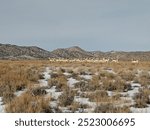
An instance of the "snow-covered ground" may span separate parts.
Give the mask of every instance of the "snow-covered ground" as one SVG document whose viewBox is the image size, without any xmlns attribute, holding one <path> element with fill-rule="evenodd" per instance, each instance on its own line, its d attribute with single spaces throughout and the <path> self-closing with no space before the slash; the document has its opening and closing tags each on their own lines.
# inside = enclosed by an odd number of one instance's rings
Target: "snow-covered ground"
<svg viewBox="0 0 150 130">
<path fill-rule="evenodd" d="M 139 92 L 139 88 L 137 88 L 139 87 L 135 88 L 132 90 L 125 92 L 123 92 L 119 93 L 123 96 L 132 97 L 134 97 L 135 94 Z"/>
<path fill-rule="evenodd" d="M 122 107 L 125 106 L 130 106 L 135 104 L 135 103 L 134 99 L 133 99 L 136 93 L 139 93 L 139 88 L 140 90 L 141 86 L 139 83 L 135 83 L 131 82 L 130 85 L 131 83 L 131 88 L 133 89 L 126 92 L 119 92 L 107 91 L 109 97 L 110 96 L 111 97 L 117 95 L 117 94 L 121 94 L 121 97 L 120 98 L 125 102 L 116 106 Z M 134 111 L 139 111 L 143 109 L 141 109 L 135 108 L 131 108 L 131 112 Z M 145 110 L 147 110 L 146 108 Z"/>
<path fill-rule="evenodd" d="M 28 90 L 26 89 L 25 89 L 21 91 L 17 91 L 13 94 L 18 97 L 20 96 Z"/>
<path fill-rule="evenodd" d="M 57 98 L 63 93 L 61 92 L 57 92 L 56 87 L 57 86 L 54 86 L 49 89 L 44 89 L 47 91 L 47 95 L 50 96 L 55 99 L 59 99 Z"/>
<path fill-rule="evenodd" d="M 92 79 L 92 76 L 90 75 L 80 75 L 80 77 L 85 79 L 90 80 Z"/>
<path fill-rule="evenodd" d="M 134 105 L 135 103 L 134 99 L 132 98 L 134 97 L 136 93 L 138 93 L 140 88 L 142 88 L 140 83 L 130 82 L 132 90 L 130 90 L 126 92 L 119 92 L 107 91 L 108 95 L 109 96 L 111 97 L 117 94 L 121 94 L 121 96 L 122 104 L 115 105 L 119 107 Z M 78 104 L 86 105 L 90 108 L 83 109 L 85 110 L 80 110 L 80 107 L 78 111 L 75 112 L 80 112 L 82 111 L 87 112 L 91 112 L 96 108 L 97 104 L 95 102 L 91 102 L 90 103 L 89 98 L 84 98 L 79 96 L 75 96 L 74 99 L 74 101 L 80 103 Z M 58 107 L 58 100 L 57 102 L 58 97 L 63 93 L 61 92 L 57 92 L 56 87 L 57 86 L 54 86 L 49 89 L 46 89 L 46 90 L 48 94 L 46 95 L 49 95 L 56 100 L 50 102 L 51 107 L 54 108 Z M 135 108 L 131 107 L 131 112 L 150 112 L 150 106 L 147 106 L 149 107 L 143 109 Z M 67 83 L 70 88 L 73 88 L 75 83 L 78 83 L 79 81 L 71 77 L 70 79 L 69 77 Z M 90 80 L 92 79 L 92 75 L 78 75 L 82 78 L 86 80 Z M 48 82 L 46 81 L 50 78 L 49 74 L 49 70 L 47 68 L 46 70 L 48 71 L 44 72 L 44 75 L 47 75 L 43 82 Z M 72 112 L 66 107 L 60 107 L 60 108 L 62 111 L 63 112 Z M 109 73 L 117 74 L 111 69 L 107 69 L 109 70 L 104 70 L 107 71 Z M 64 75 L 67 76 L 71 76 L 71 74 L 67 72 L 65 72 Z M 47 83 L 44 84 L 47 85 Z"/>
<path fill-rule="evenodd" d="M 140 87 L 139 88 L 141 87 L 141 84 L 137 83 L 134 83 L 132 80 L 131 84 L 132 88 Z"/>
<path fill-rule="evenodd" d="M 50 107 L 53 108 L 57 108 L 58 104 L 58 102 L 56 101 L 51 101 L 50 103 Z"/>
<path fill-rule="evenodd" d="M 45 70 L 47 71 L 43 72 L 44 76 L 44 79 L 47 80 L 51 78 L 50 73 L 53 71 L 49 69 L 51 68 L 47 67 L 46 68 Z"/>
<path fill-rule="evenodd" d="M 46 96 L 46 97 L 50 97 L 56 100 L 52 101 L 50 101 L 50 107 L 53 109 L 57 108 L 58 104 L 58 99 L 57 101 L 58 97 L 63 93 L 61 92 L 57 92 L 56 87 L 57 86 L 53 86 L 53 87 L 45 89 L 47 93 Z M 46 68 L 44 73 L 43 71 L 44 79 L 40 80 L 39 81 L 40 87 L 48 87 L 48 81 L 51 77 L 50 73 L 53 71 L 49 69 L 51 68 L 47 67 Z"/>
<path fill-rule="evenodd" d="M 119 92 L 107 91 L 109 97 L 110 96 L 111 97 L 117 94 L 120 94 L 124 97 L 129 97 L 133 98 L 135 94 L 139 92 L 139 90 L 141 87 L 142 86 L 138 83 L 135 83 L 131 82 L 131 88 L 133 89 L 126 92 Z"/>
<path fill-rule="evenodd" d="M 132 113 L 150 113 L 150 105 L 147 106 L 149 107 L 143 108 L 137 108 L 131 107 L 130 109 Z"/>
<path fill-rule="evenodd" d="M 47 87 L 48 85 L 48 79 L 52 78 L 51 77 L 50 75 L 51 71 L 49 67 L 46 67 L 45 72 L 43 72 L 44 78 L 44 79 L 39 80 L 40 87 Z"/>
<path fill-rule="evenodd" d="M 73 99 L 77 102 L 78 102 L 83 105 L 87 105 L 91 107 L 96 107 L 96 103 L 95 102 L 91 102 L 90 103 L 89 98 L 83 98 L 79 96 L 75 96 L 75 99 Z"/>
<path fill-rule="evenodd" d="M 79 81 L 71 77 L 71 78 L 68 79 L 68 83 L 67 83 L 69 87 L 74 87 L 74 84 L 79 82 Z"/>
<path fill-rule="evenodd" d="M 45 80 L 41 79 L 43 80 L 39 80 L 40 87 L 47 87 L 48 86 L 48 82 L 44 79 Z"/>
<path fill-rule="evenodd" d="M 45 72 L 43 72 L 44 78 L 45 79 L 40 80 L 40 87 L 48 87 L 48 80 L 51 78 L 50 73 L 52 72 L 49 67 L 46 67 Z M 57 86 L 53 86 L 53 87 L 46 89 L 45 89 L 47 93 L 47 96 L 50 96 L 55 99 L 59 99 L 57 98 L 63 93 L 61 92 L 57 92 L 56 87 Z"/>
<path fill-rule="evenodd" d="M 0 113 L 4 113 L 4 106 L 2 101 L 2 97 L 0 97 Z"/>
<path fill-rule="evenodd" d="M 60 90 L 58 93 L 57 86 L 52 86 L 51 88 L 48 84 L 48 81 L 51 77 L 51 73 L 57 73 L 60 68 L 55 67 L 55 68 L 46 67 L 43 73 L 42 72 L 44 79 L 39 79 L 39 84 L 36 86 L 40 87 L 39 86 L 43 88 L 47 93 L 45 96 L 45 98 L 51 97 L 52 100 L 49 102 L 50 106 L 53 110 L 57 112 L 55 108 L 59 108 L 62 112 L 66 113 L 67 112 L 73 112 L 68 108 L 71 106 L 67 107 L 63 107 L 59 106 L 59 96 L 62 95 L 63 91 L 60 92 Z M 86 94 L 91 95 L 89 94 L 94 92 L 92 91 L 86 91 L 84 92 L 80 91 L 80 88 L 76 89 L 74 87 L 75 83 L 81 82 L 80 81 L 71 77 L 72 74 L 68 72 L 67 73 L 67 69 L 65 73 L 63 73 L 65 77 L 69 79 L 67 79 L 67 85 L 71 88 L 69 89 L 77 91 L 77 95 L 74 96 L 74 102 L 76 102 L 80 104 L 80 105 L 84 105 L 88 108 L 77 108 L 79 109 L 74 112 L 93 112 L 96 107 L 98 104 L 95 102 L 91 102 L 89 98 L 86 98 Z M 126 83 L 130 83 L 131 87 L 131 90 L 124 92 L 107 91 L 109 98 L 110 98 L 116 95 L 120 94 L 120 96 L 119 101 L 113 104 L 118 107 L 129 106 L 134 106 L 135 104 L 135 102 L 134 97 L 136 93 L 139 93 L 139 90 L 143 88 L 142 87 L 141 84 L 131 81 Z M 147 106 L 149 107 L 143 108 L 136 108 L 132 107 L 130 108 L 131 112 L 136 113 L 150 113 L 150 105 Z M 86 75 L 80 75 L 78 76 L 82 78 L 81 81 L 84 81 L 88 83 L 92 79 L 93 75 L 91 75 L 88 73 L 84 74 Z M 3 112 L 4 112 L 4 106 L 2 101 L 2 97 L 0 97 L 0 113 Z M 24 90 L 15 92 L 14 94 L 18 97 L 28 90 L 26 89 Z M 113 71 L 113 69 L 107 69 L 101 70 L 108 73 L 118 74 Z M 96 75 L 100 74 L 98 72 L 94 74 Z M 141 71 L 137 72 L 140 73 L 141 73 Z"/>
<path fill-rule="evenodd" d="M 63 113 L 71 113 L 71 111 L 66 107 L 60 107 L 60 108 Z"/>
</svg>

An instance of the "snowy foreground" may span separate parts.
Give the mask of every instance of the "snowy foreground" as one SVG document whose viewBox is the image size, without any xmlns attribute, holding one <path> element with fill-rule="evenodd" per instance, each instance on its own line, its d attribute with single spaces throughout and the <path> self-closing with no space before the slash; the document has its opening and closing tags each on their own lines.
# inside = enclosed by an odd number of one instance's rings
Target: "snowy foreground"
<svg viewBox="0 0 150 130">
<path fill-rule="evenodd" d="M 74 112 L 78 113 L 81 112 L 93 112 L 96 107 L 97 107 L 98 103 L 90 100 L 90 98 L 85 96 L 81 96 L 84 94 L 87 94 L 91 92 L 81 92 L 79 89 L 75 88 L 75 84 L 80 82 L 81 81 L 85 81 L 92 80 L 92 79 L 94 75 L 88 74 L 89 73 L 83 74 L 79 74 L 80 80 L 74 78 L 71 73 L 67 72 L 63 72 L 64 76 L 66 76 L 67 80 L 67 84 L 71 90 L 77 91 L 78 95 L 75 95 L 74 98 L 74 102 L 78 103 L 81 106 L 87 105 L 88 107 L 85 108 L 85 109 L 81 107 L 75 110 Z M 116 103 L 114 103 L 114 106 L 118 106 L 121 107 L 126 106 L 130 106 L 130 112 L 135 113 L 150 113 L 150 105 L 146 105 L 148 106 L 144 108 L 137 108 L 134 106 L 135 102 L 134 98 L 135 94 L 139 93 L 139 90 L 143 88 L 142 87 L 141 84 L 137 83 L 135 83 L 131 81 L 130 84 L 132 89 L 124 92 L 121 92 L 107 91 L 108 97 L 112 97 L 118 94 L 122 95 L 120 97 L 122 101 L 120 101 Z M 53 110 L 53 112 L 57 112 L 54 110 L 59 107 L 60 111 L 65 113 L 66 112 L 72 112 L 69 107 L 67 107 L 59 106 L 58 98 L 63 94 L 63 91 L 58 91 L 56 86 L 49 87 L 49 85 L 48 80 L 51 79 L 51 75 L 52 73 L 57 71 L 58 68 L 52 69 L 54 68 L 46 67 L 44 73 L 43 71 L 43 75 L 44 79 L 40 79 L 39 82 L 39 86 L 44 89 L 47 93 L 45 96 L 47 97 L 50 96 L 53 100 L 50 101 L 50 105 Z M 1 113 L 5 112 L 4 107 L 5 109 L 5 106 L 2 99 L 4 98 L 0 97 L 0 113 Z M 15 95 L 15 96 L 19 97 L 20 96 L 27 91 L 26 89 L 22 91 L 18 91 L 14 93 Z M 106 72 L 115 74 L 116 73 L 112 71 L 114 70 L 109 70 Z M 96 73 L 95 75 L 97 75 Z"/>
</svg>

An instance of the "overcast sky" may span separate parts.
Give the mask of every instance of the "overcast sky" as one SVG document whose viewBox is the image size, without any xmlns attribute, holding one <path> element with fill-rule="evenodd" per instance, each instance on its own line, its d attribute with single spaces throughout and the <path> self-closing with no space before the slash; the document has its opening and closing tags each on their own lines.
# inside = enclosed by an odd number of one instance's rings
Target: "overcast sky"
<svg viewBox="0 0 150 130">
<path fill-rule="evenodd" d="M 141 50 L 150 50 L 150 0 L 0 0 L 0 43 L 7 43 L 27 46 L 31 45 L 35 45 L 43 48 L 48 50 L 52 50 L 58 48 L 63 48 L 73 46 L 79 46 L 84 49 L 91 50 L 111 51 L 112 50 L 134 51 Z"/>
</svg>

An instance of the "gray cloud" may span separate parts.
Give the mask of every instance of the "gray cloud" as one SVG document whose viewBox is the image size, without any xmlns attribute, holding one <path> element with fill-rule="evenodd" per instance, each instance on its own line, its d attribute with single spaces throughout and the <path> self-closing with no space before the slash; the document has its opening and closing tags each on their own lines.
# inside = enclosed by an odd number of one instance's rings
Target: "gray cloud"
<svg viewBox="0 0 150 130">
<path fill-rule="evenodd" d="M 104 51 L 115 50 L 149 50 L 150 46 L 150 36 L 149 38 L 150 30 L 150 0 L 85 0 L 20 0 L 0 0 L 0 43 L 12 43 L 20 45 L 36 45 L 46 49 L 51 50 L 62 47 L 67 47 L 77 45 L 86 49 L 91 50 L 100 50 Z"/>
</svg>

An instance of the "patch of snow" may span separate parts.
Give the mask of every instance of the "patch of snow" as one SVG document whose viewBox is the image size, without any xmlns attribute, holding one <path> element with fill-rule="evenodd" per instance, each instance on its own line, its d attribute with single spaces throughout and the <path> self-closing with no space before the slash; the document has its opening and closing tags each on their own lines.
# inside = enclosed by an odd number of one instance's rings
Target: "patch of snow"
<svg viewBox="0 0 150 130">
<path fill-rule="evenodd" d="M 87 105 L 91 107 L 95 107 L 94 106 L 96 107 L 96 103 L 95 102 L 91 102 L 90 103 L 89 98 L 84 98 L 77 96 L 75 96 L 74 100 L 77 102 L 81 103 L 79 104 Z"/>
<path fill-rule="evenodd" d="M 2 97 L 0 97 L 0 113 L 4 113 L 4 106 L 2 101 Z"/>
<path fill-rule="evenodd" d="M 44 79 L 47 80 L 51 78 L 50 74 L 47 72 L 42 73 L 44 74 Z"/>
<path fill-rule="evenodd" d="M 133 90 L 129 90 L 128 92 L 122 92 L 120 93 L 124 96 L 135 97 L 133 96 L 137 93 L 139 93 L 139 88 L 141 88 L 141 84 L 137 83 L 131 82 L 131 86 Z"/>
<path fill-rule="evenodd" d="M 149 107 L 143 108 L 137 108 L 131 107 L 130 109 L 132 113 L 150 113 L 150 105 L 147 106 Z"/>
<path fill-rule="evenodd" d="M 40 80 L 39 79 L 40 87 L 44 87 L 48 86 L 48 81 L 44 79 Z"/>
<path fill-rule="evenodd" d="M 90 75 L 80 75 L 80 77 L 85 79 L 90 80 L 92 79 L 92 76 Z"/>
<path fill-rule="evenodd" d="M 74 79 L 72 77 L 68 79 L 68 83 L 67 83 L 69 87 L 74 87 L 74 84 L 80 82 L 78 80 Z"/>
<path fill-rule="evenodd" d="M 17 91 L 13 94 L 18 97 L 19 96 L 20 96 L 25 92 L 28 90 L 26 89 L 21 91 Z"/>
<path fill-rule="evenodd" d="M 64 113 L 71 113 L 70 109 L 69 111 L 67 107 L 62 107 L 60 108 L 63 114 Z"/>
<path fill-rule="evenodd" d="M 110 97 L 114 96 L 114 92 L 110 91 L 107 91 L 109 97 L 110 95 Z"/>
<path fill-rule="evenodd" d="M 139 87 L 141 87 L 141 84 L 132 82 L 131 83 L 132 88 Z"/>
<path fill-rule="evenodd" d="M 50 101 L 50 107 L 53 108 L 57 108 L 58 104 L 57 101 Z"/>
<path fill-rule="evenodd" d="M 127 92 L 130 98 L 131 97 L 135 97 L 133 96 L 137 93 L 139 93 L 139 88 L 135 88 L 135 89 Z"/>
<path fill-rule="evenodd" d="M 44 89 L 48 92 L 46 93 L 55 93 L 56 91 L 56 86 L 54 86 L 49 89 Z"/>
<path fill-rule="evenodd" d="M 77 97 L 76 95 L 75 100 L 75 101 L 80 103 L 84 105 L 89 103 L 89 98 L 85 98 Z"/>
<path fill-rule="evenodd" d="M 51 95 L 54 99 L 58 99 L 59 96 L 62 95 L 62 92 L 54 92 L 56 93 L 51 93 Z"/>
<path fill-rule="evenodd" d="M 46 69 L 44 73 L 43 72 L 44 76 L 44 79 L 47 80 L 51 78 L 50 73 L 52 72 L 49 67 L 46 67 Z"/>
<path fill-rule="evenodd" d="M 49 89 L 44 89 L 46 90 L 48 94 L 46 95 L 50 95 L 52 98 L 57 99 L 58 99 L 58 97 L 63 93 L 61 92 L 56 92 L 56 86 L 53 86 L 53 87 Z"/>
<path fill-rule="evenodd" d="M 119 93 L 119 92 L 107 91 L 108 96 L 111 97 L 116 95 L 121 93 Z"/>
<path fill-rule="evenodd" d="M 63 73 L 65 76 L 70 76 L 71 74 L 67 72 Z"/>
<path fill-rule="evenodd" d="M 74 112 L 77 113 L 81 113 L 85 112 L 85 109 L 83 108 L 78 108 L 78 110 Z"/>
<path fill-rule="evenodd" d="M 48 79 L 52 78 L 51 77 L 50 75 L 51 71 L 48 66 L 47 68 L 46 66 L 45 72 L 44 73 L 43 71 L 44 79 L 39 80 L 40 87 L 44 87 L 48 86 Z"/>
<path fill-rule="evenodd" d="M 121 92 L 121 95 L 125 96 L 134 97 L 135 94 L 138 93 L 139 93 L 139 88 L 134 88 L 134 89 L 127 92 Z"/>
</svg>

